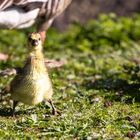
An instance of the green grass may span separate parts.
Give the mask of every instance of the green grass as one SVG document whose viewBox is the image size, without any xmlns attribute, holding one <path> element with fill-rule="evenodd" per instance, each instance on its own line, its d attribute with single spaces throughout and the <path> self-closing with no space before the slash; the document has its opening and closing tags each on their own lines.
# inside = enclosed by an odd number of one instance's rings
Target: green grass
<svg viewBox="0 0 140 140">
<path fill-rule="evenodd" d="M 11 105 L 11 101 L 9 98 L 9 94 L 3 96 L 3 99 L 0 104 L 0 139 L 71 139 L 79 139 L 84 140 L 99 139 L 118 139 L 118 140 L 131 138 L 140 139 L 139 133 L 140 131 L 140 39 L 140 15 L 135 15 L 131 18 L 121 17 L 117 17 L 113 14 L 108 15 L 101 15 L 98 20 L 89 21 L 87 24 L 83 26 L 77 23 L 70 27 L 68 31 L 63 33 L 59 33 L 53 29 L 50 29 L 48 33 L 44 49 L 45 57 L 51 59 L 61 59 L 66 61 L 66 63 L 62 68 L 51 70 L 50 75 L 53 83 L 54 93 L 53 98 L 55 106 L 62 112 L 61 116 L 52 116 L 50 108 L 46 110 L 43 105 L 29 106 L 20 103 L 16 109 L 16 117 L 14 118 L 10 117 L 9 114 Z M 22 66 L 27 54 L 26 43 L 27 45 L 27 38 L 26 31 L 11 31 L 1 30 L 0 39 L 0 49 L 1 51 L 9 54 L 9 59 L 4 62 L 0 62 L 0 69 L 3 69 L 11 67 Z M 0 79 L 0 89 L 8 85 L 13 77 L 6 78 L 2 77 Z"/>
</svg>

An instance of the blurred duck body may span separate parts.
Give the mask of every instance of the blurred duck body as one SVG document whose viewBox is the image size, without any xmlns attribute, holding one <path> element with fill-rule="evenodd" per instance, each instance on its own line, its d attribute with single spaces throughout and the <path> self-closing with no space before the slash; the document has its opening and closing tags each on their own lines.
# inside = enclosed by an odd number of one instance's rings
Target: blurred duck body
<svg viewBox="0 0 140 140">
<path fill-rule="evenodd" d="M 45 37 L 45 33 L 47 30 L 51 25 L 54 19 L 64 11 L 71 2 L 73 0 L 0 0 L 0 28 L 6 28 L 11 29 L 16 28 L 14 29 L 26 28 L 32 26 L 36 21 L 38 28 L 37 26 L 37 31 L 40 32 L 42 38 L 44 39 Z"/>
</svg>

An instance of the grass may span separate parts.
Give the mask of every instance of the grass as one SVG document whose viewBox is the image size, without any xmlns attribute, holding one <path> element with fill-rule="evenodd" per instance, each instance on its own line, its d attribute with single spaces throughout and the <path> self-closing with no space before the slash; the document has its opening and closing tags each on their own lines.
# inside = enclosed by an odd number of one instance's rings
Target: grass
<svg viewBox="0 0 140 140">
<path fill-rule="evenodd" d="M 54 93 L 53 99 L 56 107 L 62 112 L 62 116 L 52 116 L 50 108 L 46 109 L 42 104 L 35 106 L 28 106 L 21 103 L 16 109 L 16 117 L 12 118 L 9 114 L 11 105 L 11 101 L 9 98 L 9 94 L 4 95 L 0 105 L 0 138 L 3 139 L 79 139 L 84 140 L 99 139 L 128 139 L 132 138 L 136 139 L 140 138 L 140 57 L 140 16 L 135 14 L 132 18 L 118 17 L 113 14 L 109 15 L 101 15 L 98 20 L 89 21 L 85 26 L 75 23 L 67 32 L 59 33 L 53 29 L 50 29 L 48 33 L 44 49 L 45 58 L 54 59 L 61 59 L 67 62 L 62 68 L 51 70 L 50 75 L 53 83 Z M 2 30 L 0 36 L 0 49 L 1 51 L 9 54 L 9 59 L 4 62 L 0 61 L 0 68 L 4 69 L 8 67 L 22 66 L 26 57 L 27 51 L 26 47 L 27 37 L 26 33 L 30 30 L 18 31 L 10 31 Z M 7 78 L 1 77 L 0 82 L 0 89 L 8 85 L 13 77 L 9 77 Z"/>
</svg>

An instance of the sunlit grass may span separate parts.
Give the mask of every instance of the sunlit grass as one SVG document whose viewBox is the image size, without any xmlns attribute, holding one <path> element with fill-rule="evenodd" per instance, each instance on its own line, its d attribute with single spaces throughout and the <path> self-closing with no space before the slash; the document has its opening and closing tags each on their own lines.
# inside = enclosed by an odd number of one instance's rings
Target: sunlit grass
<svg viewBox="0 0 140 140">
<path fill-rule="evenodd" d="M 4 95 L 0 105 L 0 138 L 3 139 L 42 139 L 89 139 L 120 139 L 131 138 L 140 139 L 140 82 L 140 77 L 139 73 L 140 67 L 140 44 L 139 40 L 140 36 L 140 16 L 138 15 L 131 18 L 117 17 L 113 14 L 107 16 L 102 14 L 99 19 L 91 21 L 84 26 L 77 24 L 73 25 L 66 33 L 59 33 L 52 29 L 48 31 L 44 51 L 45 57 L 52 59 L 61 59 L 67 62 L 63 67 L 49 71 L 53 83 L 54 93 L 53 99 L 56 106 L 62 112 L 61 116 L 52 116 L 50 108 L 46 110 L 44 106 L 40 104 L 34 107 L 25 105 L 21 103 L 16 109 L 17 113 L 15 118 L 9 117 L 11 102 L 8 95 Z M 0 38 L 0 50 L 9 55 L 9 59 L 4 62 L 0 62 L 0 69 L 4 69 L 8 67 L 23 66 L 25 58 L 27 54 L 27 36 L 24 31 L 1 31 Z M 9 84 L 12 77 L 7 78 L 1 77 L 0 80 L 0 88 L 2 88 Z"/>
</svg>

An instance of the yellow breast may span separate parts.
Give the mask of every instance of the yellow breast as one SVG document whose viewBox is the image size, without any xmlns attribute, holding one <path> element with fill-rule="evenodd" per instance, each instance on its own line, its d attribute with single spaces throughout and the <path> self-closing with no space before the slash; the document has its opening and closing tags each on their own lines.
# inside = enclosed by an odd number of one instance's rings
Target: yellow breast
<svg viewBox="0 0 140 140">
<path fill-rule="evenodd" d="M 52 94 L 53 94 L 52 89 L 52 85 L 47 72 L 46 69 L 45 64 L 41 62 L 39 63 L 35 61 L 33 62 L 25 65 L 24 70 L 25 71 L 21 74 L 17 75 L 13 81 L 12 92 L 11 97 L 12 95 L 13 100 L 20 101 L 26 104 L 32 105 L 35 104 L 42 102 L 44 99 L 51 98 Z"/>
</svg>

